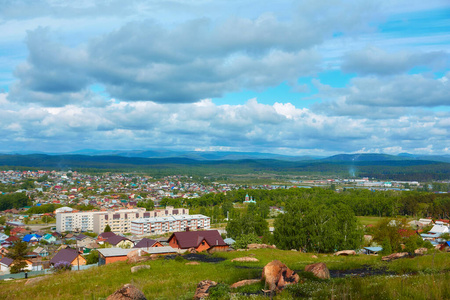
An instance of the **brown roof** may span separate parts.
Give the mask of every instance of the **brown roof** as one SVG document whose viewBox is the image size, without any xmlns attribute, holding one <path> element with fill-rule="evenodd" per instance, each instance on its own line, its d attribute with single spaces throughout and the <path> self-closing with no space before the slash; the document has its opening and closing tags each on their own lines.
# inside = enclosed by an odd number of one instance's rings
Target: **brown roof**
<svg viewBox="0 0 450 300">
<path fill-rule="evenodd" d="M 228 246 L 223 240 L 221 236 L 217 230 L 209 230 L 207 231 L 197 231 L 177 232 L 173 233 L 169 240 L 169 241 L 175 236 L 178 242 L 178 244 L 182 249 L 195 248 L 199 246 L 203 239 L 205 239 L 207 243 L 211 246 Z"/>
<path fill-rule="evenodd" d="M 100 238 L 107 239 L 111 237 L 117 235 L 113 232 L 104 232 L 100 234 L 99 233 L 98 238 Z"/>
<path fill-rule="evenodd" d="M 71 263 L 76 259 L 79 253 L 74 249 L 68 248 L 67 248 L 60 250 L 50 261 L 50 263 L 54 264 L 62 261 L 66 262 Z"/>
<path fill-rule="evenodd" d="M 126 238 L 121 236 L 120 236 L 115 235 L 110 237 L 105 241 L 108 243 L 112 245 L 116 245 L 122 241 L 125 240 L 130 240 Z"/>
<path fill-rule="evenodd" d="M 4 257 L 4 258 L 0 260 L 0 264 L 1 263 L 7 266 L 10 266 L 14 260 L 8 257 Z"/>
<path fill-rule="evenodd" d="M 145 248 L 152 247 L 155 243 L 159 242 L 157 241 L 152 239 L 144 238 L 136 244 L 133 248 Z"/>
</svg>

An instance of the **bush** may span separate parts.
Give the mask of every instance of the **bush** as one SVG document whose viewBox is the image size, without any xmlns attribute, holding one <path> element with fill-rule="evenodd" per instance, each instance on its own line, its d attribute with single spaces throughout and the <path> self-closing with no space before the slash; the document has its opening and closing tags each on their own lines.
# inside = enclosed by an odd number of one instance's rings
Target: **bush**
<svg viewBox="0 0 450 300">
<path fill-rule="evenodd" d="M 230 294 L 230 287 L 227 285 L 223 283 L 219 283 L 219 284 L 209 289 L 209 295 L 208 299 L 216 300 L 221 299 L 231 299 Z"/>
<path fill-rule="evenodd" d="M 60 261 L 56 263 L 55 263 L 52 269 L 54 271 L 52 272 L 58 273 L 66 271 L 70 271 L 72 269 L 72 265 L 69 263 L 65 261 Z"/>
<path fill-rule="evenodd" d="M 254 234 L 245 234 L 238 237 L 233 245 L 234 248 L 237 249 L 246 249 L 248 244 L 256 243 L 260 243 L 262 241 Z"/>
<path fill-rule="evenodd" d="M 98 263 L 99 259 L 99 255 L 98 251 L 94 250 L 92 250 L 86 257 L 86 263 L 89 264 L 93 264 Z"/>
</svg>

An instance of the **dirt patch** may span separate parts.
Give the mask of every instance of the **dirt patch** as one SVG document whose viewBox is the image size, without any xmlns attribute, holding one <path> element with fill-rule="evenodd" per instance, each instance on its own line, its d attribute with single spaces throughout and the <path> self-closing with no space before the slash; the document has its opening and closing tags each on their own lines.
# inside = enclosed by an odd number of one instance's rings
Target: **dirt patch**
<svg viewBox="0 0 450 300">
<path fill-rule="evenodd" d="M 373 268 L 369 266 L 364 266 L 361 268 L 354 269 L 348 270 L 329 270 L 331 279 L 332 278 L 338 278 L 350 276 L 364 277 L 368 276 L 387 275 L 396 275 L 396 273 L 394 272 L 389 271 L 388 272 L 386 268 Z"/>
</svg>

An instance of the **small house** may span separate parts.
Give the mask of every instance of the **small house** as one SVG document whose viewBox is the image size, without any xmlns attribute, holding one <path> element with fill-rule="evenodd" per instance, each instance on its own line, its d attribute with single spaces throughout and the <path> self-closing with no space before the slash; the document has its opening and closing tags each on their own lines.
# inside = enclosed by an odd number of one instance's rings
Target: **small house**
<svg viewBox="0 0 450 300">
<path fill-rule="evenodd" d="M 134 245 L 134 243 L 130 240 L 124 237 L 115 235 L 107 239 L 105 242 L 115 247 L 124 248 L 132 248 Z"/>
<path fill-rule="evenodd" d="M 168 241 L 169 245 L 174 248 L 183 249 L 187 250 L 193 248 L 198 252 L 207 251 L 225 251 L 229 250 L 229 246 L 226 244 L 217 230 L 207 230 L 205 231 L 194 231 L 176 232 L 171 235 Z"/>
<path fill-rule="evenodd" d="M 163 246 L 159 241 L 151 239 L 145 238 L 144 238 L 138 242 L 133 248 L 142 248 L 159 247 L 163 247 Z"/>
<path fill-rule="evenodd" d="M 67 248 L 60 250 L 49 262 L 53 265 L 60 262 L 65 262 L 70 264 L 73 266 L 82 265 L 86 265 L 86 260 L 77 250 L 69 248 Z"/>
</svg>

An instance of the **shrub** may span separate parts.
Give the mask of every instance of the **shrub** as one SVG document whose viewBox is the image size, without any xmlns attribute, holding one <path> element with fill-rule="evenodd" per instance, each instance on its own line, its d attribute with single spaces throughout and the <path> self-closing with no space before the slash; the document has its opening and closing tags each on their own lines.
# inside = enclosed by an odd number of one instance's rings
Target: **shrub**
<svg viewBox="0 0 450 300">
<path fill-rule="evenodd" d="M 54 271 L 52 272 L 58 273 L 66 271 L 70 271 L 72 268 L 71 264 L 68 262 L 64 261 L 60 261 L 56 263 L 55 263 L 52 269 Z"/>
<path fill-rule="evenodd" d="M 208 299 L 216 300 L 221 299 L 230 299 L 230 287 L 227 285 L 223 283 L 219 283 L 219 284 L 215 286 L 210 288 L 208 292 L 209 292 L 209 296 Z"/>
<path fill-rule="evenodd" d="M 246 249 L 248 244 L 256 243 L 260 243 L 262 241 L 254 234 L 243 234 L 236 239 L 234 244 L 233 245 L 234 248 L 237 249 Z"/>
</svg>

